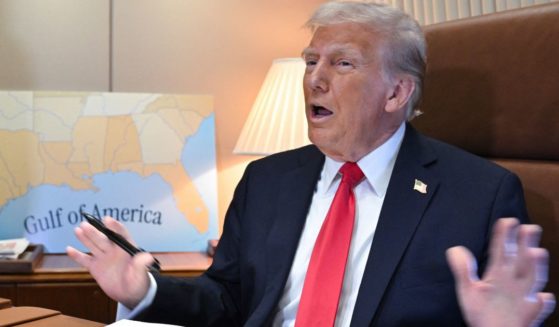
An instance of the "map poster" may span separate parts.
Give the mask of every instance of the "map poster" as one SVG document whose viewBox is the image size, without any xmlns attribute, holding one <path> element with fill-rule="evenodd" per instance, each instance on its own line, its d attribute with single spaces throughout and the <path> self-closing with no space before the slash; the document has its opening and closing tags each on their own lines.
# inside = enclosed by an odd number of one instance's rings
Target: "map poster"
<svg viewBox="0 0 559 327">
<path fill-rule="evenodd" d="M 80 211 L 85 211 L 99 217 L 109 215 L 123 223 L 139 246 L 149 251 L 205 251 L 208 240 L 218 237 L 217 200 L 217 184 L 213 100 L 212 96 L 133 93 L 123 93 L 0 91 L 0 239 L 26 238 L 32 243 L 43 243 L 47 252 L 62 253 L 68 245 L 85 250 L 74 235 L 74 228 L 81 223 Z"/>
</svg>

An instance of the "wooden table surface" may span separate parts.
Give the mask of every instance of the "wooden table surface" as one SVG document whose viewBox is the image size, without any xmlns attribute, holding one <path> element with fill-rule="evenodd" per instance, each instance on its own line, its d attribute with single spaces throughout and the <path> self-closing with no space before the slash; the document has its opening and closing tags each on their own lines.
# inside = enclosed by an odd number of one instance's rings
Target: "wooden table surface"
<svg viewBox="0 0 559 327">
<path fill-rule="evenodd" d="M 76 281 L 93 280 L 87 271 L 72 260 L 66 254 L 44 254 L 42 259 L 32 273 L 25 274 L 21 273 L 15 274 L 10 273 L 6 274 L 0 274 L 0 283 L 5 282 L 34 282 L 58 280 L 62 278 L 68 281 Z M 197 276 L 203 273 L 211 264 L 212 260 L 206 253 L 200 252 L 164 252 L 152 254 L 161 262 L 161 272 L 166 275 L 189 276 Z"/>
</svg>

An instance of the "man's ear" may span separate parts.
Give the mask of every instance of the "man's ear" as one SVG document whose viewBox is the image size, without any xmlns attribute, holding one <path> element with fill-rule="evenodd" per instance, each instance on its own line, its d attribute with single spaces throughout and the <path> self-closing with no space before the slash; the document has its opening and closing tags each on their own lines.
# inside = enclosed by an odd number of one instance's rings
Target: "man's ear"
<svg viewBox="0 0 559 327">
<path fill-rule="evenodd" d="M 390 113 L 394 113 L 400 110 L 405 107 L 411 96 L 415 88 L 415 84 L 411 76 L 407 75 L 402 75 L 397 77 L 395 86 L 393 87 L 392 92 L 388 97 L 385 107 L 385 111 Z"/>
</svg>

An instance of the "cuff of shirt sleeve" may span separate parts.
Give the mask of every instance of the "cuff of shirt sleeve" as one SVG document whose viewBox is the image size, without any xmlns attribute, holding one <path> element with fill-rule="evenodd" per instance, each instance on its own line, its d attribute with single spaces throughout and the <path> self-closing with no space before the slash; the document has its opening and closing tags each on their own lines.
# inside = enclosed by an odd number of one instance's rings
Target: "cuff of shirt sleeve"
<svg viewBox="0 0 559 327">
<path fill-rule="evenodd" d="M 127 307 L 120 303 L 118 303 L 116 316 L 115 320 L 128 319 L 132 319 L 152 304 L 153 300 L 154 300 L 157 289 L 157 284 L 154 278 L 151 273 L 148 273 L 150 284 L 148 291 L 146 295 L 136 307 L 132 309 L 127 308 Z"/>
</svg>

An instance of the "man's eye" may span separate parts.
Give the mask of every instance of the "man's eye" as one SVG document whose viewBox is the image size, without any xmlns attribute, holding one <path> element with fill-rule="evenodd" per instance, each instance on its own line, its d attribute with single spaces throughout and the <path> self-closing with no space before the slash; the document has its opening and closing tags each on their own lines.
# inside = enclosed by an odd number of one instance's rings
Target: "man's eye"
<svg viewBox="0 0 559 327">
<path fill-rule="evenodd" d="M 351 67 L 353 66 L 352 62 L 351 62 L 347 60 L 339 60 L 337 63 L 338 66 L 347 67 Z"/>
<path fill-rule="evenodd" d="M 306 64 L 307 67 L 316 65 L 317 61 L 316 60 L 312 60 L 309 59 L 305 60 Z"/>
</svg>

